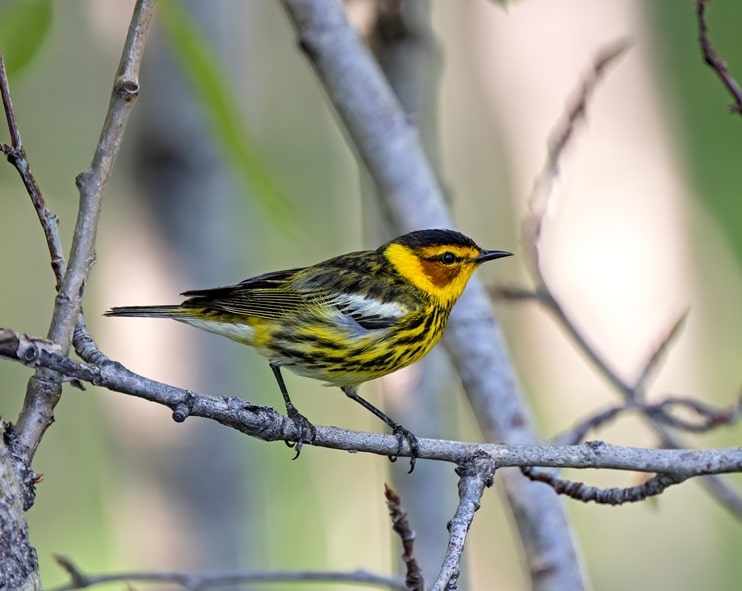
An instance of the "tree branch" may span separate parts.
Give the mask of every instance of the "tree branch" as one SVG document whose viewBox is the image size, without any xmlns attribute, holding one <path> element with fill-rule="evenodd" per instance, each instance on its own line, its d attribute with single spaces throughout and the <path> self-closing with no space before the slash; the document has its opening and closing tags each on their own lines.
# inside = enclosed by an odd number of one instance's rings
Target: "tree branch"
<svg viewBox="0 0 742 591">
<path fill-rule="evenodd" d="M 39 578 L 37 553 L 30 543 L 25 513 L 33 504 L 35 496 L 34 486 L 38 477 L 29 468 L 24 456 L 24 451 L 18 440 L 11 424 L 0 420 L 0 589 L 41 589 Z"/>
<path fill-rule="evenodd" d="M 200 394 L 149 379 L 130 371 L 118 362 L 110 361 L 98 366 L 78 362 L 62 355 L 60 346 L 47 340 L 24 335 L 5 329 L 0 329 L 0 357 L 21 362 L 27 366 L 49 368 L 66 377 L 151 401 L 170 408 L 175 422 L 182 422 L 190 416 L 207 418 L 245 434 L 266 441 L 295 441 L 299 434 L 298 426 L 290 419 L 269 407 L 258 405 L 237 397 L 219 397 Z M 419 458 L 450 462 L 460 466 L 485 455 L 499 467 L 535 466 L 565 468 L 598 468 L 671 474 L 686 479 L 694 476 L 742 471 L 742 447 L 703 450 L 647 449 L 611 445 L 597 441 L 571 446 L 507 444 L 483 444 L 419 438 Z M 366 452 L 384 456 L 394 455 L 399 444 L 394 435 L 357 432 L 334 427 L 317 426 L 312 446 L 356 452 Z M 410 457 L 409 446 L 405 444 L 397 456 Z"/>
<path fill-rule="evenodd" d="M 416 535 L 410 526 L 407 514 L 402 510 L 400 497 L 389 485 L 385 485 L 385 496 L 390 515 L 392 522 L 394 532 L 398 534 L 403 544 L 403 553 L 402 558 L 406 568 L 405 584 L 408 591 L 424 591 L 424 581 L 423 574 L 415 557 L 414 546 Z"/>
<path fill-rule="evenodd" d="M 657 345 L 653 350 L 645 363 L 639 376 L 631 388 L 635 395 L 643 395 L 646 385 L 664 359 L 668 351 L 671 344 L 677 339 L 683 328 L 689 312 L 686 309 L 678 318 L 667 331 L 659 341 Z"/>
<path fill-rule="evenodd" d="M 588 432 L 596 430 L 605 424 L 628 411 L 636 411 L 658 422 L 687 432 L 702 433 L 726 425 L 731 425 L 739 421 L 742 410 L 742 394 L 735 403 L 725 407 L 718 408 L 690 398 L 676 397 L 670 397 L 656 403 L 633 403 L 614 406 L 599 412 L 585 419 L 568 431 L 553 438 L 553 442 L 562 445 L 574 445 L 584 440 Z M 695 422 L 669 414 L 677 407 L 693 413 L 701 421 Z"/>
<path fill-rule="evenodd" d="M 145 44 L 152 20 L 155 0 L 137 0 L 114 83 L 109 106 L 90 169 L 77 177 L 77 184 L 80 194 L 80 201 L 68 266 L 64 267 L 57 231 L 54 216 L 47 222 L 46 209 L 36 205 L 37 212 L 43 211 L 46 215 L 40 217 L 46 233 L 58 282 L 58 291 L 48 334 L 49 340 L 59 344 L 64 355 L 69 351 L 76 326 L 85 334 L 80 313 L 85 281 L 94 261 L 94 247 L 102 199 L 121 143 L 125 126 L 134 101 L 139 92 L 138 75 Z M 42 369 L 29 380 L 23 407 L 17 423 L 19 437 L 31 460 L 46 430 L 52 423 L 54 409 L 61 395 L 61 382 L 59 374 Z M 38 185 L 29 190 L 34 201 Z"/>
<path fill-rule="evenodd" d="M 57 555 L 56 560 L 70 575 L 70 583 L 57 587 L 52 591 L 68 591 L 116 582 L 128 582 L 171 583 L 189 590 L 203 590 L 245 584 L 291 582 L 348 583 L 369 586 L 381 587 L 399 591 L 407 591 L 407 587 L 399 580 L 378 575 L 362 570 L 351 572 L 317 571 L 301 571 L 289 572 L 273 571 L 269 572 L 253 571 L 243 571 L 213 574 L 205 573 L 188 573 L 172 571 L 129 572 L 100 575 L 90 575 L 83 572 L 67 558 Z"/>
<path fill-rule="evenodd" d="M 48 209 L 40 188 L 30 168 L 22 142 L 20 131 L 14 110 L 3 55 L 0 51 L 0 91 L 11 139 L 11 145 L 0 144 L 0 151 L 6 155 L 8 162 L 12 164 L 18 172 L 30 197 L 44 233 L 51 260 L 51 264 L 56 280 L 56 288 L 59 289 L 65 270 L 65 263 L 62 245 L 58 231 L 58 218 Z"/>
<path fill-rule="evenodd" d="M 557 478 L 551 473 L 534 468 L 522 468 L 522 473 L 532 480 L 547 484 L 558 494 L 569 496 L 570 498 L 584 502 L 594 502 L 598 504 L 618 505 L 626 503 L 643 501 L 650 497 L 659 495 L 670 486 L 685 481 L 681 476 L 663 474 L 658 474 L 640 485 L 629 487 L 623 487 L 601 488 L 587 485 L 583 483 Z"/>
<path fill-rule="evenodd" d="M 627 41 L 620 41 L 607 48 L 600 53 L 581 85 L 576 97 L 568 107 L 563 119 L 557 126 L 548 145 L 548 156 L 536 181 L 530 200 L 530 211 L 523 223 L 523 244 L 529 253 L 528 260 L 536 286 L 534 290 L 540 302 L 549 309 L 568 334 L 607 380 L 627 398 L 633 397 L 634 393 L 624 382 L 567 314 L 559 301 L 553 294 L 544 275 L 543 254 L 541 243 L 544 225 L 549 214 L 556 208 L 559 195 L 558 190 L 558 181 L 561 175 L 561 163 L 566 150 L 572 142 L 576 127 L 584 119 L 590 99 L 607 68 L 628 49 Z"/>
<path fill-rule="evenodd" d="M 607 67 L 624 52 L 627 46 L 626 42 L 619 42 L 603 51 L 597 58 L 556 130 L 548 147 L 548 157 L 536 181 L 530 203 L 531 212 L 524 222 L 524 239 L 526 247 L 530 247 L 529 263 L 536 287 L 530 292 L 519 290 L 504 290 L 516 295 L 518 299 L 524 299 L 531 294 L 549 310 L 565 331 L 603 376 L 621 395 L 628 407 L 638 408 L 648 380 L 655 371 L 658 364 L 664 357 L 670 343 L 674 341 L 683 325 L 685 315 L 681 315 L 649 357 L 639 376 L 633 384 L 623 379 L 571 319 L 552 290 L 544 273 L 541 243 L 542 231 L 548 215 L 556 207 L 562 160 L 573 139 L 576 126 L 584 119 L 590 98 Z M 738 518 L 742 518 L 742 497 L 717 477 L 703 479 L 704 486 Z M 680 428 L 681 422 L 668 417 L 665 408 L 647 408 L 646 417 L 650 419 L 650 424 L 660 437 L 663 446 L 675 448 L 684 447 L 656 419 L 661 415 L 667 419 L 663 422 Z"/>
<path fill-rule="evenodd" d="M 283 4 L 296 30 L 298 40 L 351 138 L 353 146 L 377 185 L 382 204 L 396 229 L 401 232 L 418 228 L 453 227 L 441 187 L 422 149 L 417 131 L 401 109 L 379 67 L 347 21 L 339 0 L 283 0 Z M 517 380 L 507 354 L 503 336 L 481 284 L 473 277 L 451 316 L 444 340 L 488 441 L 532 443 L 538 440 L 530 414 L 517 387 Z M 534 587 L 543 591 L 551 589 L 583 589 L 585 584 L 564 511 L 557 499 L 546 489 L 532 486 L 517 473 L 505 471 L 501 477 L 519 530 Z"/>
<path fill-rule="evenodd" d="M 708 27 L 705 16 L 706 8 L 709 0 L 696 0 L 696 11 L 699 33 L 699 43 L 704 60 L 719 77 L 733 98 L 735 104 L 729 105 L 729 112 L 742 115 L 742 89 L 736 81 L 729 73 L 726 64 L 717 54 L 708 36 Z"/>
<path fill-rule="evenodd" d="M 448 524 L 449 536 L 449 545 L 439 575 L 432 587 L 432 591 L 454 590 L 458 588 L 458 579 L 461 568 L 461 560 L 467 535 L 474 517 L 474 513 L 479 509 L 481 498 L 485 489 L 492 486 L 495 472 L 495 464 L 490 457 L 482 456 L 473 458 L 457 467 L 456 472 L 460 478 L 458 487 L 460 500 L 454 516 Z"/>
</svg>

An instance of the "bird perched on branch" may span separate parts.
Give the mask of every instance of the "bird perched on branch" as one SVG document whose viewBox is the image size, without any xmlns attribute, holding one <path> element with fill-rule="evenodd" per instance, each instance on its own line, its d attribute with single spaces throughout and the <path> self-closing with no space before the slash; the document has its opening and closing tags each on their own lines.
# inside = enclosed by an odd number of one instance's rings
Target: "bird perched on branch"
<svg viewBox="0 0 742 591">
<path fill-rule="evenodd" d="M 263 274 L 229 286 L 183 292 L 187 299 L 178 305 L 113 307 L 106 316 L 170 318 L 251 346 L 268 359 L 284 400 L 288 416 L 298 424 L 300 435 L 296 443 L 296 458 L 304 443 L 312 443 L 316 428 L 293 406 L 281 373 L 283 367 L 338 388 L 390 426 L 398 440 L 401 453 L 404 440 L 409 444 L 412 470 L 419 450 L 416 436 L 357 394 L 357 388 L 361 383 L 389 374 L 424 357 L 440 340 L 451 310 L 473 273 L 483 262 L 512 255 L 504 251 L 482 249 L 471 239 L 454 230 L 430 229 L 410 232 L 385 243 L 377 249 L 344 254 L 310 266 Z"/>
</svg>

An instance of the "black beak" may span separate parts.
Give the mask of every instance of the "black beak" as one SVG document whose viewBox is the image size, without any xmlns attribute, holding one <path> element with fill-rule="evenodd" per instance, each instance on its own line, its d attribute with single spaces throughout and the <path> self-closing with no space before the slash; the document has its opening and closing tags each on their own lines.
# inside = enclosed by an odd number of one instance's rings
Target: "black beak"
<svg viewBox="0 0 742 591">
<path fill-rule="evenodd" d="M 471 261 L 477 264 L 496 259 L 511 256 L 513 256 L 513 253 L 505 251 L 489 250 L 481 250 L 479 255 Z"/>
</svg>

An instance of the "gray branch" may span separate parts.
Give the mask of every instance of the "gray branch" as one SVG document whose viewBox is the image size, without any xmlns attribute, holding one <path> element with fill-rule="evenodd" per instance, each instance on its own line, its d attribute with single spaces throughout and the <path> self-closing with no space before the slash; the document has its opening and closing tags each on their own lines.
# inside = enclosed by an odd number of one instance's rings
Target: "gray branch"
<svg viewBox="0 0 742 591">
<path fill-rule="evenodd" d="M 70 583 L 55 588 L 53 591 L 68 591 L 117 582 L 129 582 L 170 583 L 189 590 L 204 590 L 244 584 L 301 582 L 334 583 L 346 583 L 378 587 L 400 591 L 406 591 L 406 587 L 401 581 L 362 570 L 351 572 L 319 571 L 254 571 L 212 574 L 190 573 L 171 571 L 131 572 L 96 575 L 86 574 L 67 558 L 57 556 L 57 561 L 70 575 Z"/>
<path fill-rule="evenodd" d="M 534 296 L 554 317 L 566 333 L 609 383 L 614 387 L 624 400 L 626 405 L 634 406 L 643 398 L 648 381 L 656 371 L 658 365 L 664 358 L 671 343 L 675 341 L 684 323 L 686 314 L 681 315 L 666 332 L 649 356 L 637 379 L 632 383 L 621 377 L 586 334 L 579 328 L 552 289 L 544 272 L 543 259 L 544 254 L 541 243 L 542 231 L 550 211 L 554 209 L 558 200 L 561 169 L 567 148 L 573 143 L 577 126 L 584 120 L 590 99 L 606 70 L 628 47 L 627 41 L 621 41 L 605 49 L 598 57 L 579 88 L 575 98 L 558 124 L 548 147 L 548 155 L 531 195 L 529 216 L 524 222 L 524 244 L 529 250 L 530 269 L 535 283 Z M 742 520 L 742 496 L 719 478 L 710 477 L 703 480 L 703 484 L 711 494 L 738 518 Z M 650 426 L 659 436 L 663 446 L 673 448 L 683 447 L 682 443 L 665 428 L 665 424 L 673 424 L 673 420 L 665 414 L 665 409 L 661 408 L 644 414 Z M 569 488 L 569 483 L 561 483 L 561 488 Z M 657 420 L 661 413 L 664 418 L 661 422 Z M 515 293 L 518 298 L 524 295 Z M 675 420 L 673 426 L 679 426 Z"/>
<path fill-rule="evenodd" d="M 452 227 L 452 223 L 441 188 L 423 151 L 417 131 L 404 114 L 379 67 L 347 21 L 339 0 L 283 0 L 283 4 L 295 27 L 300 44 L 346 128 L 355 149 L 377 185 L 382 203 L 397 230 L 402 232 L 417 228 Z M 484 432 L 489 440 L 528 444 L 537 441 L 530 414 L 517 387 L 517 381 L 505 347 L 503 336 L 481 284 L 474 278 L 461 298 L 449 322 L 445 341 Z M 519 474 L 505 472 L 502 477 L 524 547 L 534 588 L 542 590 L 578 590 L 586 587 L 570 530 L 562 507 L 556 497 L 544 488 L 533 486 Z"/>
<path fill-rule="evenodd" d="M 459 466 L 456 471 L 460 478 L 459 483 L 459 494 L 460 500 L 454 516 L 448 524 L 449 534 L 449 545 L 440 572 L 433 586 L 431 591 L 454 591 L 458 586 L 458 578 L 460 574 L 461 562 L 465 541 L 476 511 L 479 510 L 481 498 L 486 488 L 492 486 L 495 470 L 495 464 L 489 456 L 474 457 L 469 461 Z"/>
<path fill-rule="evenodd" d="M 39 578 L 37 553 L 29 541 L 28 525 L 25 519 L 25 512 L 33 504 L 36 475 L 29 469 L 24 457 L 23 450 L 19 443 L 12 426 L 4 421 L 0 421 L 0 589 L 18 589 L 29 590 L 42 589 Z"/>
<path fill-rule="evenodd" d="M 63 260 L 53 262 L 62 276 L 48 333 L 49 340 L 59 344 L 64 355 L 69 352 L 75 329 L 81 321 L 81 310 L 85 281 L 95 260 L 94 247 L 101 204 L 123 136 L 124 129 L 139 89 L 138 76 L 142 57 L 154 10 L 155 0 L 139 0 L 136 4 L 116 75 L 104 124 L 89 170 L 78 175 L 77 184 L 80 195 L 77 223 L 74 231 L 69 263 L 65 268 Z M 46 430 L 53 421 L 53 411 L 61 395 L 61 381 L 59 375 L 43 368 L 29 380 L 22 410 L 17 423 L 19 437 L 27 452 L 28 460 L 31 460 Z"/>
<path fill-rule="evenodd" d="M 0 328 L 0 357 L 17 361 L 29 366 L 50 369 L 77 383 L 84 382 L 163 405 L 171 409 L 175 422 L 182 422 L 190 416 L 207 418 L 245 434 L 266 441 L 296 441 L 300 430 L 292 420 L 269 407 L 255 404 L 237 397 L 203 395 L 143 377 L 129 370 L 118 362 L 108 361 L 99 366 L 79 362 L 62 355 L 58 344 Z M 579 445 L 484 444 L 419 438 L 419 458 L 455 463 L 461 465 L 485 456 L 499 468 L 531 466 L 559 468 L 597 468 L 670 474 L 682 480 L 701 475 L 742 472 L 742 447 L 699 450 L 671 449 L 649 449 L 620 446 L 594 441 Z M 396 436 L 352 431 L 335 427 L 317 426 L 316 436 L 311 445 L 332 449 L 409 457 L 410 451 L 407 443 L 397 455 L 398 442 Z M 546 487 L 537 487 L 553 496 Z"/>
</svg>

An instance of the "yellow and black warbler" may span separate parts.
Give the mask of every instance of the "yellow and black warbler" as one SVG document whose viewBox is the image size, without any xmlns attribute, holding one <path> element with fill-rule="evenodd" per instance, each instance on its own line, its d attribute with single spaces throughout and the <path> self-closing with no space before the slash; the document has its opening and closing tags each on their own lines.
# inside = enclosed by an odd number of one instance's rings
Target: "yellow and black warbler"
<svg viewBox="0 0 742 591">
<path fill-rule="evenodd" d="M 456 231 L 439 229 L 412 231 L 384 244 L 377 249 L 344 254 L 311 266 L 263 274 L 230 286 L 183 292 L 187 299 L 179 305 L 114 307 L 105 314 L 109 316 L 151 317 L 171 318 L 251 346 L 268 359 L 284 399 L 288 416 L 298 423 L 301 434 L 296 444 L 297 456 L 303 443 L 313 440 L 314 427 L 292 404 L 280 371 L 282 367 L 341 388 L 346 395 L 366 408 L 392 428 L 400 443 L 407 439 L 411 452 L 411 472 L 419 449 L 414 435 L 357 394 L 357 386 L 364 382 L 389 374 L 422 358 L 437 344 L 444 330 L 451 310 L 475 270 L 483 262 L 509 256 L 510 252 L 482 249 L 471 239 Z"/>
</svg>

